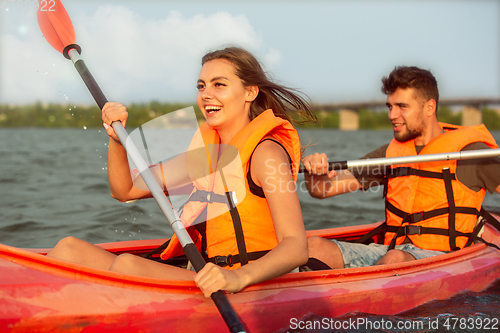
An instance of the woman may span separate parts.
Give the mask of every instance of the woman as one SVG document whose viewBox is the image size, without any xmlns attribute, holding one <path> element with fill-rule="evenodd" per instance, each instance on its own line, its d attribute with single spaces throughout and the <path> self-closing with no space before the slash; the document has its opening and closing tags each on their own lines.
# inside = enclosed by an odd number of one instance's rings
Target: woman
<svg viewBox="0 0 500 333">
<path fill-rule="evenodd" d="M 87 242 L 71 237 L 61 240 L 51 252 L 46 255 L 94 267 L 125 273 L 163 279 L 194 280 L 206 297 L 219 290 L 237 292 L 247 286 L 288 273 L 308 260 L 307 242 L 299 202 L 295 188 L 286 185 L 294 184 L 300 159 L 300 142 L 296 132 L 289 122 L 291 111 L 308 120 L 316 120 L 308 103 L 292 91 L 270 81 L 256 59 L 248 52 L 239 48 L 232 47 L 209 53 L 203 57 L 198 83 L 197 103 L 207 122 L 199 128 L 203 136 L 208 135 L 214 143 L 223 145 L 230 144 L 238 148 L 245 173 L 245 198 L 236 208 L 240 218 L 245 241 L 235 240 L 235 230 L 221 224 L 230 220 L 234 223 L 234 217 L 228 212 L 214 216 L 210 216 L 211 204 L 196 201 L 188 202 L 182 214 L 183 220 L 195 220 L 202 210 L 209 213 L 206 229 L 206 250 L 211 260 L 199 273 L 127 254 L 117 256 Z M 102 117 L 106 130 L 110 137 L 108 157 L 108 174 L 112 197 L 124 201 L 150 196 L 149 192 L 134 187 L 130 174 L 126 153 L 110 125 L 114 121 L 121 121 L 125 127 L 128 115 L 125 107 L 118 103 L 107 103 L 102 110 Z M 176 253 L 175 244 L 171 244 L 162 255 L 164 259 Z M 204 190 L 202 181 L 194 181 L 193 193 Z M 247 253 L 248 265 L 243 259 L 241 244 Z M 218 152 L 218 157 L 223 158 L 225 152 Z M 220 258 L 225 258 L 221 266 L 213 263 L 221 264 Z"/>
</svg>

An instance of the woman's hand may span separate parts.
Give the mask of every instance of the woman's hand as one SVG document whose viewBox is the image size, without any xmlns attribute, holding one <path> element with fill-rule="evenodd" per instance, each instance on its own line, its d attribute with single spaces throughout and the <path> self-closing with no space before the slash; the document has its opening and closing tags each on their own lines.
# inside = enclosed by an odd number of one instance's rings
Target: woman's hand
<svg viewBox="0 0 500 333">
<path fill-rule="evenodd" d="M 212 263 L 207 263 L 204 268 L 197 273 L 194 278 L 195 283 L 202 291 L 205 297 L 210 297 L 212 293 L 222 290 L 229 292 L 237 292 L 244 288 L 247 284 L 242 280 L 244 280 L 236 270 L 227 270 Z"/>
<path fill-rule="evenodd" d="M 102 115 L 103 125 L 108 135 L 116 141 L 119 142 L 119 140 L 114 130 L 110 125 L 115 121 L 120 121 L 125 128 L 126 126 L 128 115 L 127 108 L 120 103 L 114 102 L 107 102 L 104 106 L 102 110 Z"/>
</svg>

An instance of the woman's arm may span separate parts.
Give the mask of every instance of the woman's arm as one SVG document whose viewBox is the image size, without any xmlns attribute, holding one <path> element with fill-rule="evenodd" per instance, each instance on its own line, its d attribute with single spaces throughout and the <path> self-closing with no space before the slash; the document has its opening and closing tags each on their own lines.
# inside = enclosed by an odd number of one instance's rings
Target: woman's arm
<svg viewBox="0 0 500 333">
<path fill-rule="evenodd" d="M 139 175 L 133 180 L 130 170 L 126 151 L 120 142 L 113 129 L 110 124 L 115 121 L 120 121 L 125 128 L 128 117 L 128 113 L 125 106 L 119 103 L 106 103 L 102 110 L 102 118 L 106 131 L 110 137 L 108 149 L 108 178 L 112 197 L 121 201 L 125 201 L 151 197 L 151 194 Z M 184 188 L 178 194 L 189 193 L 192 188 L 185 164 L 186 164 L 186 154 L 182 154 L 169 161 L 154 167 L 151 170 L 160 183 L 162 182 L 166 190 L 175 188 L 181 186 Z"/>
<path fill-rule="evenodd" d="M 102 109 L 102 115 L 103 125 L 110 138 L 108 148 L 108 178 L 112 197 L 120 201 L 124 201 L 136 199 L 148 196 L 151 192 L 144 190 L 140 190 L 133 186 L 133 182 L 130 171 L 128 161 L 127 154 L 111 125 L 113 121 L 120 121 L 125 128 L 128 117 L 128 113 L 125 106 L 119 103 L 113 103 L 107 102 Z"/>
<path fill-rule="evenodd" d="M 231 292 L 236 292 L 249 285 L 264 281 L 288 273 L 297 267 L 306 263 L 308 259 L 307 239 L 299 201 L 296 190 L 290 170 L 288 157 L 282 147 L 271 141 L 266 141 L 259 145 L 252 156 L 251 170 L 252 178 L 257 185 L 262 187 L 269 205 L 278 241 L 278 245 L 263 257 L 236 270 L 226 270 L 212 264 L 207 264 L 205 268 L 196 275 L 195 281 L 207 298 L 212 293 L 218 290 L 223 290 Z"/>
</svg>

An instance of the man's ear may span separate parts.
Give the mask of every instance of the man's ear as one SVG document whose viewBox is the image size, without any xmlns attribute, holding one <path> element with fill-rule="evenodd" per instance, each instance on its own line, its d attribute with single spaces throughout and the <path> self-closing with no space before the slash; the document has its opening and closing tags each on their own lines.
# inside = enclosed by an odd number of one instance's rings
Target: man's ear
<svg viewBox="0 0 500 333">
<path fill-rule="evenodd" d="M 256 86 L 248 86 L 247 88 L 246 86 L 247 93 L 247 97 L 246 101 L 249 102 L 253 102 L 256 98 L 257 97 L 259 92 L 259 88 Z"/>
<path fill-rule="evenodd" d="M 434 99 L 430 99 L 430 100 L 426 102 L 425 106 L 426 110 L 426 114 L 429 116 L 435 115 L 437 111 L 437 104 L 435 100 Z"/>
</svg>

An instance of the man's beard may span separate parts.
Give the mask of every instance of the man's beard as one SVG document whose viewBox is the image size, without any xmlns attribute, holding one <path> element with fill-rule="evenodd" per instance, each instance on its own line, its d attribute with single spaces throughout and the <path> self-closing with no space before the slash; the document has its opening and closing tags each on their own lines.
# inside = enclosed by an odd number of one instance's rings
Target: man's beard
<svg viewBox="0 0 500 333">
<path fill-rule="evenodd" d="M 424 126 L 423 124 L 419 124 L 421 125 L 413 129 L 409 129 L 408 126 L 405 133 L 398 132 L 394 132 L 394 138 L 399 142 L 405 142 L 416 139 L 417 138 L 421 136 L 423 132 Z"/>
</svg>

